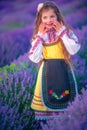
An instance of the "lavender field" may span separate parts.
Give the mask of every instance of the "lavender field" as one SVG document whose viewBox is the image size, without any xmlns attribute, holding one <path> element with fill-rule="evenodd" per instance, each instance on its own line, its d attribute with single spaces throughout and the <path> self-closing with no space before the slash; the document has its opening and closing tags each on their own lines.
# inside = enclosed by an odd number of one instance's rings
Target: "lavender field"
<svg viewBox="0 0 87 130">
<path fill-rule="evenodd" d="M 40 126 L 39 128 L 39 123 L 41 124 L 42 130 L 75 130 L 73 129 L 82 130 L 87 130 L 87 74 L 87 20 L 87 0 L 54 0 L 58 6 L 62 13 L 65 20 L 72 28 L 75 33 L 78 37 L 79 38 L 79 42 L 81 45 L 81 49 L 76 55 L 72 56 L 73 63 L 75 67 L 75 73 L 78 85 L 78 89 L 79 93 L 78 97 L 76 97 L 74 102 L 70 103 L 67 109 L 64 113 L 60 113 L 60 118 L 51 120 L 51 121 L 48 120 L 46 124 L 42 123 L 35 122 L 34 117 L 34 113 L 31 109 L 30 106 L 33 95 L 34 89 L 35 84 L 38 70 L 38 66 L 30 61 L 28 58 L 28 52 L 31 46 L 30 44 L 33 32 L 33 28 L 37 7 L 38 3 L 47 1 L 45 0 L 31 0 L 33 1 L 25 0 L 1 0 L 0 3 L 0 130 L 41 130 Z"/>
</svg>

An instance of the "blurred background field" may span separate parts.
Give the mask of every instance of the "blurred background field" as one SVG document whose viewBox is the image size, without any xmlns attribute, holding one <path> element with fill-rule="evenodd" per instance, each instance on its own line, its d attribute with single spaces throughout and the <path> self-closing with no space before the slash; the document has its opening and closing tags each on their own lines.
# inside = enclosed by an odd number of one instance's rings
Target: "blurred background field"
<svg viewBox="0 0 87 130">
<path fill-rule="evenodd" d="M 28 58 L 28 52 L 30 48 L 31 45 L 30 45 L 33 32 L 34 22 L 38 3 L 47 1 L 45 0 L 31 0 L 33 1 L 27 0 L 1 0 L 0 3 L 0 129 L 3 130 L 29 130 L 35 129 L 32 127 L 34 115 L 32 110 L 30 110 L 30 105 L 34 89 L 34 86 L 38 69 L 37 65 L 31 62 Z M 60 123 L 57 123 L 56 128 L 59 126 L 60 130 L 65 130 L 66 127 L 68 129 L 67 130 L 71 130 L 75 129 L 76 128 L 79 130 L 87 130 L 87 123 L 87 106 L 85 102 L 87 101 L 87 90 L 85 90 L 87 86 L 87 31 L 87 0 L 54 0 L 58 6 L 66 22 L 70 25 L 77 36 L 78 36 L 81 47 L 80 51 L 74 56 L 72 56 L 73 61 L 75 68 L 75 72 L 78 85 L 78 89 L 81 97 L 77 101 L 77 98 L 74 103 L 69 107 L 67 111 L 68 111 L 69 115 L 73 115 L 69 122 L 68 119 L 66 112 L 63 116 L 63 119 L 59 121 L 57 120 Z M 49 130 L 56 130 L 53 122 L 52 129 L 50 126 L 45 128 Z M 69 128 L 72 123 L 73 120 L 73 125 L 72 127 L 73 129 L 69 129 Z M 63 126 L 59 125 L 65 122 L 67 124 Z M 77 117 L 80 120 L 76 122 Z"/>
</svg>

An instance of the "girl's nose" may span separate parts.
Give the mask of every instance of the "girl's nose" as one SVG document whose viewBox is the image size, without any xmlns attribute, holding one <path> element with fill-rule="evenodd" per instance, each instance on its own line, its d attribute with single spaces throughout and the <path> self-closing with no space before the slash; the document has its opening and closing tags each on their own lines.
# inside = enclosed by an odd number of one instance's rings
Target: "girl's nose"
<svg viewBox="0 0 87 130">
<path fill-rule="evenodd" d="M 52 22 L 51 18 L 48 18 L 48 23 L 51 23 Z"/>
</svg>

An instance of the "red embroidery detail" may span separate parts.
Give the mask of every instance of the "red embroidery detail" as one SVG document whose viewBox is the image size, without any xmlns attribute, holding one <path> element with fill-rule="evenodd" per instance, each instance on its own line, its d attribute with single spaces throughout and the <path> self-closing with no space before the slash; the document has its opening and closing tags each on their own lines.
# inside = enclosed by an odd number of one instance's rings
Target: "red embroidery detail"
<svg viewBox="0 0 87 130">
<path fill-rule="evenodd" d="M 67 29 L 66 29 L 64 30 L 63 30 L 59 36 L 61 38 L 66 32 L 67 34 Z"/>
<path fill-rule="evenodd" d="M 55 30 L 51 30 L 47 32 L 49 42 L 55 41 L 56 35 L 55 34 Z"/>
<path fill-rule="evenodd" d="M 64 97 L 69 94 L 69 90 L 65 90 L 65 92 L 64 92 L 59 96 L 54 92 L 52 91 L 54 90 L 50 90 L 49 93 L 50 94 L 55 98 L 58 99 L 60 99 Z M 67 93 L 66 94 L 66 92 L 67 92 Z"/>
<path fill-rule="evenodd" d="M 30 51 L 29 56 L 31 56 L 32 55 L 34 51 L 37 47 L 41 40 L 42 42 L 42 40 L 38 35 L 37 37 L 37 41 L 36 41 L 34 46 L 32 48 L 31 53 Z"/>
<path fill-rule="evenodd" d="M 65 96 L 67 95 L 64 93 L 62 93 L 63 98 Z"/>
<path fill-rule="evenodd" d="M 37 39 L 37 40 L 35 44 L 32 48 L 32 51 L 36 49 L 34 48 L 36 48 L 40 41 L 40 39 Z"/>
<path fill-rule="evenodd" d="M 49 94 L 53 94 L 53 90 L 51 90 L 50 89 Z"/>
<path fill-rule="evenodd" d="M 38 35 L 36 36 L 43 42 L 41 43 L 45 43 L 44 39 L 42 38 Z"/>
<path fill-rule="evenodd" d="M 77 41 L 72 37 L 69 35 L 68 31 L 66 32 L 68 37 L 73 40 L 74 40 L 76 44 L 79 44 L 78 39 Z"/>
<path fill-rule="evenodd" d="M 36 96 L 34 97 L 41 98 L 40 96 L 33 95 Z"/>
<path fill-rule="evenodd" d="M 34 103 L 32 100 L 32 103 L 38 106 L 43 106 L 43 104 Z"/>
</svg>

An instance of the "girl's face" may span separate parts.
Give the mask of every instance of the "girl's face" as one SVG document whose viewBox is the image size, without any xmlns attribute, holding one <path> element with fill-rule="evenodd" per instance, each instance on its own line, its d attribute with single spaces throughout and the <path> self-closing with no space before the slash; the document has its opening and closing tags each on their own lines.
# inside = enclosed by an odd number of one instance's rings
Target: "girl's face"
<svg viewBox="0 0 87 130">
<path fill-rule="evenodd" d="M 53 22 L 53 21 L 57 21 L 57 17 L 53 9 L 48 9 L 50 10 L 44 10 L 42 13 L 42 18 L 41 16 L 42 23 L 46 23 L 49 24 Z"/>
</svg>

